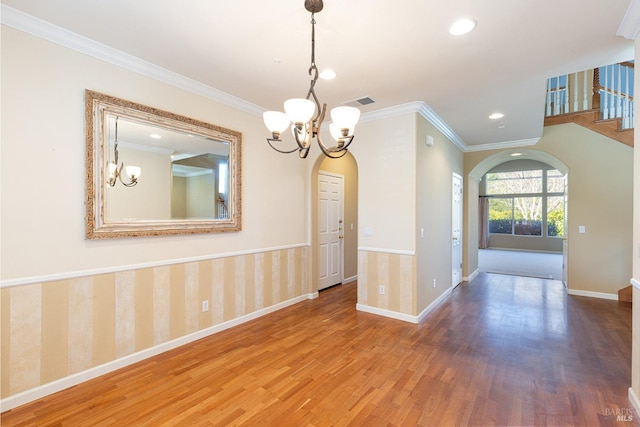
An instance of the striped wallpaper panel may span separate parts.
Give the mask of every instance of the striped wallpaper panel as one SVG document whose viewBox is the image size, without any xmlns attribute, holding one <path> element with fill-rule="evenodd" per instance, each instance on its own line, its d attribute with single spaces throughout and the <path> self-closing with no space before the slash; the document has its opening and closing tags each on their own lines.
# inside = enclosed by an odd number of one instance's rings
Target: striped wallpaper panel
<svg viewBox="0 0 640 427">
<path fill-rule="evenodd" d="M 409 315 L 417 315 L 417 305 L 415 301 L 417 293 L 416 286 L 416 257 L 412 255 L 359 250 L 358 257 L 358 303 L 364 305 Z M 379 294 L 379 286 L 385 286 L 385 294 Z"/>
<path fill-rule="evenodd" d="M 72 279 L 30 284 L 1 289 L 1 370 L 2 399 L 16 394 L 215 325 L 300 296 L 311 293 L 307 259 L 309 252 L 307 246 L 288 249 L 112 273 Z M 202 312 L 203 300 L 209 300 L 209 311 Z"/>
</svg>

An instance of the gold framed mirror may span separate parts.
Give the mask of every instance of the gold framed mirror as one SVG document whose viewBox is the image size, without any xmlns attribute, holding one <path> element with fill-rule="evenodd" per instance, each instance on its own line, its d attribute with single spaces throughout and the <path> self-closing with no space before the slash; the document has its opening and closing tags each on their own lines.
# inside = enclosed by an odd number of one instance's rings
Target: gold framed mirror
<svg viewBox="0 0 640 427">
<path fill-rule="evenodd" d="M 241 231 L 241 133 L 211 124 L 86 89 L 85 94 L 86 134 L 86 238 L 93 239 Z"/>
</svg>

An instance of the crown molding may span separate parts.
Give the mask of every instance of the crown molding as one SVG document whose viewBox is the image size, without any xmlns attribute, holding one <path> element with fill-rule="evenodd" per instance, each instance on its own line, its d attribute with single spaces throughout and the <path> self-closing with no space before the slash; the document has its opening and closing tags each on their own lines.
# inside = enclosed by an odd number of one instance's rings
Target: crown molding
<svg viewBox="0 0 640 427">
<path fill-rule="evenodd" d="M 451 141 L 455 145 L 464 152 L 468 151 L 468 147 L 464 141 L 443 121 L 431 107 L 426 104 L 427 103 L 422 102 L 419 110 L 419 114 L 433 125 Z"/>
<path fill-rule="evenodd" d="M 517 140 L 511 141 L 507 141 L 495 143 L 482 144 L 478 145 L 468 146 L 466 150 L 468 152 L 474 152 L 491 150 L 498 149 L 504 149 L 522 147 L 532 146 L 536 144 L 541 138 L 530 138 L 528 139 Z"/>
<path fill-rule="evenodd" d="M 5 25 L 109 63 L 139 74 L 146 76 L 198 95 L 204 96 L 225 105 L 260 117 L 265 109 L 257 105 L 166 69 L 119 50 L 95 41 L 8 6 L 2 3 L 0 11 L 0 22 Z"/>
<path fill-rule="evenodd" d="M 620 24 L 616 33 L 617 36 L 621 36 L 627 39 L 634 41 L 640 31 L 640 1 L 636 0 L 632 0 Z"/>
</svg>

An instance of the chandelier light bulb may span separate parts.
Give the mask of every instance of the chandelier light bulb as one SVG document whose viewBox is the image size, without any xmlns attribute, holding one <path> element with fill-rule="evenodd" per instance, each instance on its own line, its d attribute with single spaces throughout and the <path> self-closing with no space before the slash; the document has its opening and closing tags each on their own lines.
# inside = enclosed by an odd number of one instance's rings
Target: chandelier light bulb
<svg viewBox="0 0 640 427">
<path fill-rule="evenodd" d="M 263 113 L 263 119 L 266 127 L 272 134 L 277 135 L 275 139 L 278 139 L 280 134 L 289 126 L 291 122 L 285 113 L 277 111 L 267 111 Z"/>
<path fill-rule="evenodd" d="M 329 130 L 331 135 L 335 140 L 339 142 L 343 137 L 341 129 L 336 123 L 331 123 L 329 126 Z"/>
<path fill-rule="evenodd" d="M 332 108 L 330 115 L 333 123 L 340 129 L 348 129 L 347 135 L 353 135 L 355 126 L 359 119 L 360 115 L 360 110 L 354 107 L 344 106 Z"/>
<path fill-rule="evenodd" d="M 125 169 L 126 173 L 131 180 L 136 180 L 140 177 L 141 173 L 141 168 L 136 166 L 126 166 Z"/>
<path fill-rule="evenodd" d="M 297 124 L 306 123 L 310 121 L 316 109 L 314 102 L 303 98 L 293 98 L 284 102 L 284 109 L 286 115 L 292 123 Z"/>
</svg>

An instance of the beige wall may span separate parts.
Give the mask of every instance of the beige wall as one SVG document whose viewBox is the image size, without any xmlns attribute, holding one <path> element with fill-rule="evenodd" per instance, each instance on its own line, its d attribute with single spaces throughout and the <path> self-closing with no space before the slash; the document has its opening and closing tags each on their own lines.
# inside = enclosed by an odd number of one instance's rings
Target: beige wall
<svg viewBox="0 0 640 427">
<path fill-rule="evenodd" d="M 186 218 L 186 191 L 187 179 L 186 177 L 174 176 L 172 180 L 171 193 L 171 214 L 172 218 Z"/>
<path fill-rule="evenodd" d="M 22 280 L 27 278 L 203 256 L 214 254 L 308 243 L 306 192 L 309 185 L 305 162 L 274 152 L 265 141 L 265 129 L 260 116 L 235 109 L 191 93 L 7 27 L 2 26 L 2 156 L 1 160 L 2 186 L 2 280 Z M 85 155 L 84 93 L 86 88 L 240 131 L 243 138 L 243 232 L 196 236 L 88 241 L 84 240 Z M 30 173 L 24 173 L 24 164 L 29 164 Z M 284 209 L 290 205 L 297 209 Z"/>
<path fill-rule="evenodd" d="M 567 218 L 568 254 L 568 288 L 572 290 L 617 295 L 618 290 L 627 286 L 631 272 L 631 247 L 633 149 L 627 146 L 574 124 L 546 127 L 540 141 L 532 148 L 552 155 L 568 167 L 568 214 Z M 469 182 L 468 176 L 471 170 L 483 160 L 498 153 L 498 150 L 465 153 L 465 185 L 469 189 L 468 198 L 470 207 L 468 211 L 468 252 L 476 254 L 467 258 L 465 267 L 467 274 L 477 269 L 477 186 Z M 579 225 L 586 226 L 586 233 L 578 234 Z"/>
<path fill-rule="evenodd" d="M 452 185 L 453 173 L 463 174 L 463 152 L 442 135 L 435 127 L 422 117 L 417 114 L 417 138 L 415 159 L 417 172 L 416 182 L 417 222 L 416 238 L 417 278 L 417 302 L 416 313 L 419 313 L 452 286 L 452 254 L 451 250 L 452 226 Z M 424 143 L 428 134 L 434 137 L 434 145 L 430 148 Z M 420 238 L 420 229 L 424 229 L 424 238 Z M 437 286 L 433 287 L 434 278 Z"/>
<path fill-rule="evenodd" d="M 357 161 L 359 176 L 358 211 L 359 219 L 358 242 L 358 305 L 409 315 L 416 315 L 415 290 L 415 215 L 416 174 L 415 156 L 416 120 L 415 113 L 408 113 L 384 119 L 359 123 L 357 131 L 358 144 L 350 149 Z M 386 286 L 384 297 L 379 295 L 379 286 Z"/>
<path fill-rule="evenodd" d="M 119 219 L 144 219 L 153 220 L 171 218 L 171 194 L 167 191 L 171 186 L 171 161 L 169 155 L 165 154 L 136 150 L 119 146 L 119 161 L 124 162 L 126 166 L 136 166 L 141 167 L 142 173 L 138 182 L 134 187 L 126 187 L 118 181 L 114 187 L 106 187 L 107 207 L 108 207 L 107 218 L 112 220 Z M 122 179 L 126 181 L 126 176 Z"/>
<path fill-rule="evenodd" d="M 451 256 L 452 172 L 463 174 L 463 153 L 449 141 L 418 113 L 408 113 L 394 117 L 360 124 L 358 128 L 359 144 L 353 151 L 359 167 L 359 214 L 358 305 L 365 309 L 413 321 L 431 304 L 451 287 Z M 435 137 L 434 147 L 427 147 L 424 142 L 427 134 Z M 418 239 L 419 228 L 425 229 L 425 239 Z M 380 294 L 379 286 L 386 287 L 385 294 Z M 432 282 L 435 277 L 438 286 L 433 289 Z M 364 235 L 367 228 L 371 230 L 371 236 Z"/>
<path fill-rule="evenodd" d="M 265 141 L 266 131 L 259 114 L 245 112 L 46 41 L 2 25 L 2 94 L 1 165 L 1 261 L 2 332 L 1 381 L 3 399 L 57 380 L 66 380 L 74 373 L 110 362 L 117 363 L 127 355 L 187 336 L 194 331 L 206 331 L 209 326 L 310 295 L 307 205 L 309 182 L 306 163 L 271 150 Z M 84 92 L 86 88 L 242 132 L 242 183 L 243 231 L 232 233 L 87 241 L 84 237 L 85 211 L 85 130 Z M 211 311 L 202 314 L 200 303 L 210 298 Z"/>
</svg>

